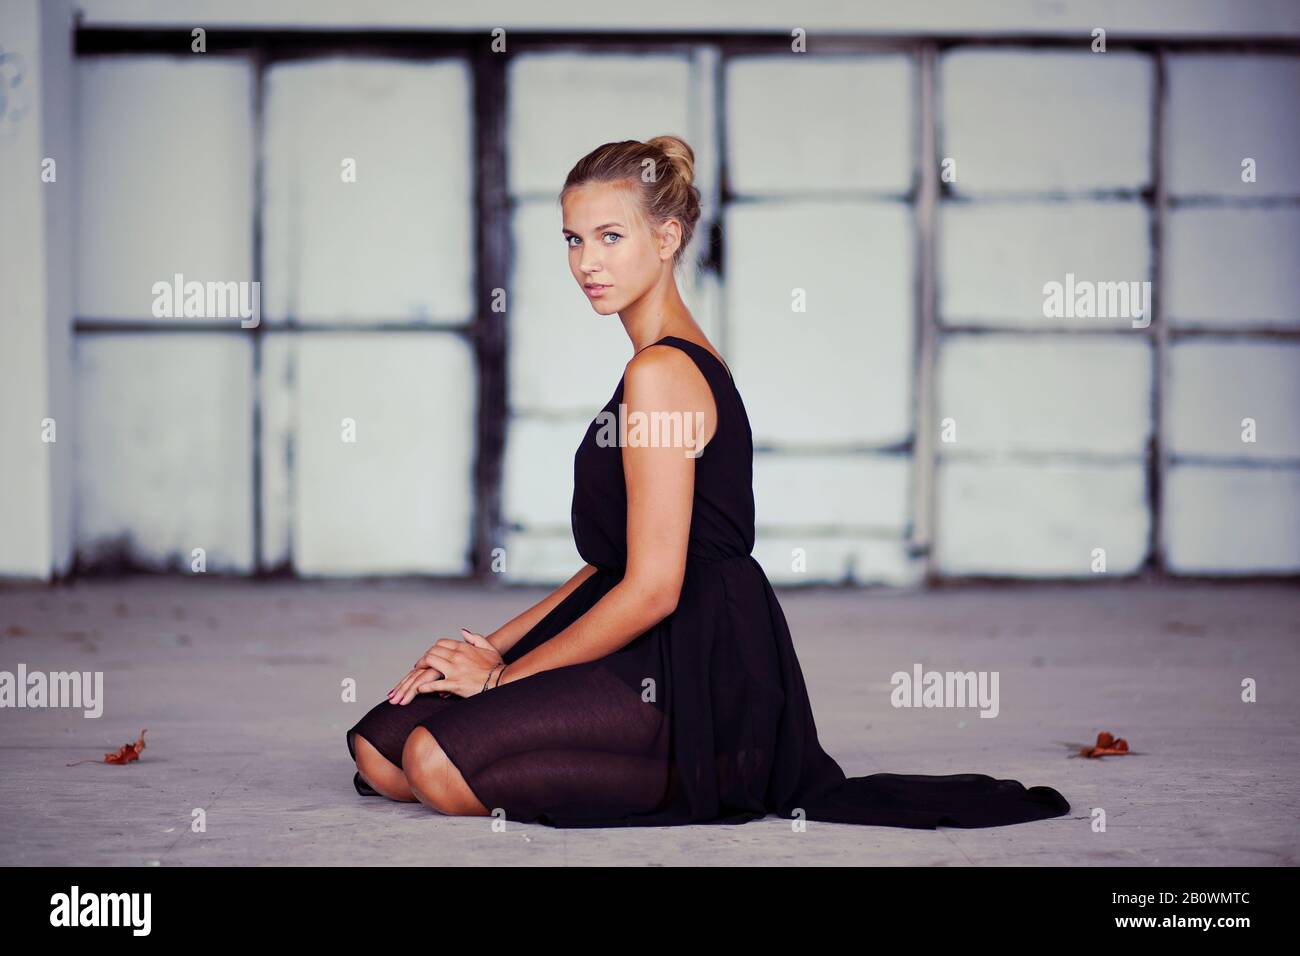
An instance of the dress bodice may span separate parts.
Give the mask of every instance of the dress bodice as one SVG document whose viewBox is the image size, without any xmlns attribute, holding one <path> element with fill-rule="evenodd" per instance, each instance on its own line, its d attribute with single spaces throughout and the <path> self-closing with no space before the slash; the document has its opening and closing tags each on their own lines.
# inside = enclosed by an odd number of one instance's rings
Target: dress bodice
<svg viewBox="0 0 1300 956">
<path fill-rule="evenodd" d="M 753 448 L 752 433 L 744 405 L 730 372 L 707 348 L 675 336 L 667 336 L 647 347 L 670 345 L 688 353 L 708 382 L 716 404 L 717 424 L 711 438 L 695 460 L 694 490 L 687 561 L 713 561 L 750 555 L 755 541 L 755 509 L 752 485 Z M 623 402 L 624 381 L 621 377 L 610 399 L 589 425 L 574 455 L 574 491 L 570 516 L 575 542 L 583 560 L 600 568 L 620 572 L 626 567 L 627 549 L 626 531 L 627 503 L 621 443 L 610 438 L 622 435 L 620 408 Z"/>
</svg>

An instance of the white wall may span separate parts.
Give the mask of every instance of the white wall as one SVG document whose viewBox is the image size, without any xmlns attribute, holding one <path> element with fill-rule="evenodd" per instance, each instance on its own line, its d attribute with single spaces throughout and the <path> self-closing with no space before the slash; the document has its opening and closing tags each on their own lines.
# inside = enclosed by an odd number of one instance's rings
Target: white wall
<svg viewBox="0 0 1300 956">
<path fill-rule="evenodd" d="M 60 1 L 10 0 L 0 7 L 0 82 L 5 82 L 4 111 L 0 118 L 0 577 L 45 577 L 66 572 L 72 557 L 72 467 L 75 432 L 71 375 L 71 273 L 75 260 L 72 246 L 76 166 L 71 143 L 75 119 L 70 46 L 71 5 Z M 45 159 L 53 159 L 52 181 L 42 181 Z M 51 434 L 42 423 L 49 418 L 55 424 Z"/>
</svg>

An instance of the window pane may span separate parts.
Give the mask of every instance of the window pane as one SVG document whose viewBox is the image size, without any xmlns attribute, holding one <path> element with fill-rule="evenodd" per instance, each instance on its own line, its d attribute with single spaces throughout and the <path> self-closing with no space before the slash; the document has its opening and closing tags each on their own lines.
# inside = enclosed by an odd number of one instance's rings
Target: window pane
<svg viewBox="0 0 1300 956">
<path fill-rule="evenodd" d="M 1217 55 L 1173 55 L 1168 58 L 1168 142 L 1166 167 L 1170 195 L 1203 195 L 1256 197 L 1300 195 L 1300 180 L 1296 175 L 1296 157 L 1300 155 L 1300 115 L 1295 102 L 1300 92 L 1300 57 L 1252 55 L 1248 57 Z M 1243 159 L 1254 159 L 1254 182 L 1243 181 Z"/>
<path fill-rule="evenodd" d="M 950 185 L 956 193 L 1008 192 L 1019 193 L 1141 188 L 1151 181 L 1151 117 L 1155 64 L 1147 55 L 1116 53 L 1016 51 L 959 51 L 943 57 L 941 69 L 941 157 L 953 159 L 955 176 Z"/>
<path fill-rule="evenodd" d="M 891 443 L 907 439 L 911 430 L 913 347 L 913 239 L 911 210 L 903 204 L 860 202 L 770 202 L 732 204 L 726 212 L 729 360 L 744 395 L 756 443 Z"/>
<path fill-rule="evenodd" d="M 786 194 L 797 191 L 864 190 L 903 193 L 911 187 L 914 165 L 913 128 L 915 124 L 912 63 L 907 57 L 899 56 L 834 58 L 746 57 L 728 61 L 727 80 L 728 179 L 734 192 L 744 194 Z"/>
<path fill-rule="evenodd" d="M 941 574 L 989 574 L 1028 577 L 1055 576 L 1092 576 L 1093 549 L 1105 548 L 1107 573 L 1132 573 L 1144 562 L 1150 525 L 1144 465 L 1071 462 L 1021 462 L 989 463 L 948 460 L 939 462 L 937 503 L 940 537 L 936 544 L 936 563 Z"/>
<path fill-rule="evenodd" d="M 943 455 L 992 454 L 1022 451 L 1142 456 L 1151 431 L 1152 349 L 1146 338 L 999 335 L 945 335 L 939 355 L 937 419 L 954 421 L 956 442 L 938 444 Z"/>
<path fill-rule="evenodd" d="M 1100 317 L 1045 317 L 1045 284 L 1053 282 L 1072 289 L 1086 283 L 1125 283 L 1126 290 L 1150 278 L 1149 214 L 1137 202 L 1080 203 L 947 204 L 942 208 L 938 260 L 939 310 L 945 325 L 983 324 L 1058 329 L 1133 329 L 1133 316 L 1109 305 L 1092 310 Z"/>
<path fill-rule="evenodd" d="M 1168 447 L 1173 454 L 1272 460 L 1300 460 L 1300 344 L 1266 341 L 1183 341 L 1173 343 L 1168 358 Z M 1244 419 L 1253 419 L 1253 429 L 1247 432 Z"/>
<path fill-rule="evenodd" d="M 248 336 L 238 333 L 150 333 L 144 334 L 100 334 L 80 336 L 77 343 L 78 420 L 76 425 L 77 547 L 84 559 L 119 553 L 158 567 L 173 558 L 189 573 L 193 548 L 204 548 L 208 571 L 252 571 L 252 347 Z"/>
<path fill-rule="evenodd" d="M 467 573 L 472 495 L 474 379 L 470 347 L 456 334 L 399 332 L 343 334 L 314 332 L 299 334 L 296 340 L 293 551 L 296 569 L 307 575 L 437 573 Z"/>
<path fill-rule="evenodd" d="M 470 83 L 466 66 L 458 60 L 429 64 L 348 59 L 290 63 L 269 71 L 266 113 L 265 310 L 272 320 L 288 317 L 323 322 L 466 322 L 471 319 L 474 239 Z"/>
<path fill-rule="evenodd" d="M 83 317 L 153 321 L 154 282 L 172 283 L 177 272 L 188 282 L 244 282 L 252 280 L 253 211 L 252 71 L 244 60 L 200 57 L 86 57 L 78 60 L 79 128 L 77 263 L 77 313 Z"/>
<path fill-rule="evenodd" d="M 1187 208 L 1171 210 L 1167 218 L 1167 308 L 1173 324 L 1181 326 L 1228 327 L 1239 324 L 1300 328 L 1300 258 L 1300 210 L 1293 208 Z"/>
<path fill-rule="evenodd" d="M 1166 557 L 1169 568 L 1176 573 L 1200 573 L 1219 574 L 1288 572 L 1300 571 L 1300 470 L 1220 467 L 1185 465 L 1170 469 L 1165 506 L 1167 529 Z"/>
</svg>

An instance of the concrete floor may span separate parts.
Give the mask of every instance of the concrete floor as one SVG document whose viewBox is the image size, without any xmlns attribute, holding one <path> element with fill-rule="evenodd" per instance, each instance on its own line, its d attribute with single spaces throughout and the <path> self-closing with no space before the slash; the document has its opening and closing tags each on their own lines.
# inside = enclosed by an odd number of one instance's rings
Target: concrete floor
<svg viewBox="0 0 1300 956">
<path fill-rule="evenodd" d="M 460 624 L 486 633 L 540 597 L 543 591 L 437 583 L 272 583 L 214 579 L 136 578 L 0 591 L 0 670 L 95 670 L 104 672 L 105 715 L 87 720 L 78 709 L 4 709 L 0 718 L 0 865 L 504 864 L 1296 865 L 1300 855 L 1300 589 L 1279 585 L 1109 585 L 1094 587 L 963 588 L 924 593 L 787 590 L 780 593 L 807 678 L 823 744 L 849 774 L 980 772 L 1058 788 L 1074 807 L 1069 816 L 1004 828 L 925 831 L 812 822 L 803 833 L 776 816 L 738 826 L 562 830 L 513 822 L 495 832 L 487 819 L 442 817 L 421 806 L 356 795 L 343 734 L 438 636 L 454 636 Z M 1001 713 L 982 720 L 974 710 L 893 708 L 888 678 L 918 661 L 928 670 L 998 670 Z M 1099 760 L 1069 759 L 1065 742 L 1091 743 L 1100 729 L 1122 735 L 1140 755 Z M 148 727 L 142 760 L 127 766 L 65 763 L 117 749 Z M 341 703 L 340 683 L 350 676 L 358 682 L 359 702 Z M 1258 681 L 1258 703 L 1241 703 L 1241 681 Z M 195 807 L 206 813 L 206 833 L 190 831 Z M 1105 833 L 1090 826 L 1094 807 L 1106 811 Z"/>
</svg>

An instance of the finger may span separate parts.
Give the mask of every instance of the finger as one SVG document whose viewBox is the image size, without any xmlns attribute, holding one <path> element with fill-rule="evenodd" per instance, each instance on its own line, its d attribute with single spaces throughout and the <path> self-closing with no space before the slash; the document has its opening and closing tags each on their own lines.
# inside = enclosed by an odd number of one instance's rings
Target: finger
<svg viewBox="0 0 1300 956">
<path fill-rule="evenodd" d="M 410 687 L 416 683 L 429 673 L 429 669 L 423 668 L 411 672 L 399 685 L 395 690 L 389 701 L 396 703 L 409 691 Z"/>
<path fill-rule="evenodd" d="M 391 699 L 391 703 L 398 705 L 404 705 L 415 696 L 414 686 L 421 679 L 413 676 L 410 680 L 404 681 L 402 685 Z"/>
<path fill-rule="evenodd" d="M 481 635 L 462 627 L 461 631 L 467 642 L 477 647 L 496 650 L 486 638 Z"/>
<path fill-rule="evenodd" d="M 447 650 L 455 650 L 461 642 L 452 640 L 446 638 L 442 638 L 437 641 L 417 661 L 415 665 L 416 668 L 429 666 L 423 663 L 427 654 L 434 652 L 440 649 Z"/>
<path fill-rule="evenodd" d="M 427 651 L 421 661 L 422 667 L 438 666 L 437 661 L 448 662 L 456 655 L 464 652 L 465 642 L 456 641 L 447 643 L 448 646 L 436 646 Z"/>
<path fill-rule="evenodd" d="M 447 690 L 448 679 L 438 677 L 429 677 L 417 682 L 416 687 L 417 693 L 429 693 Z"/>
<path fill-rule="evenodd" d="M 458 662 L 442 653 L 436 653 L 431 651 L 426 655 L 424 667 L 439 670 L 445 675 L 449 668 L 454 668 Z"/>
<path fill-rule="evenodd" d="M 418 670 L 421 668 L 417 661 L 417 666 L 413 668 L 405 675 L 392 687 L 388 693 L 390 699 L 394 693 L 403 682 Z"/>
<path fill-rule="evenodd" d="M 395 703 L 396 701 L 417 672 L 418 671 L 414 669 L 400 680 L 396 686 L 390 691 L 388 697 L 389 701 Z"/>
<path fill-rule="evenodd" d="M 424 692 L 428 689 L 445 689 L 447 682 L 445 678 L 437 677 L 421 677 L 413 681 L 403 694 L 396 702 L 400 705 L 406 705 L 420 693 Z"/>
</svg>

